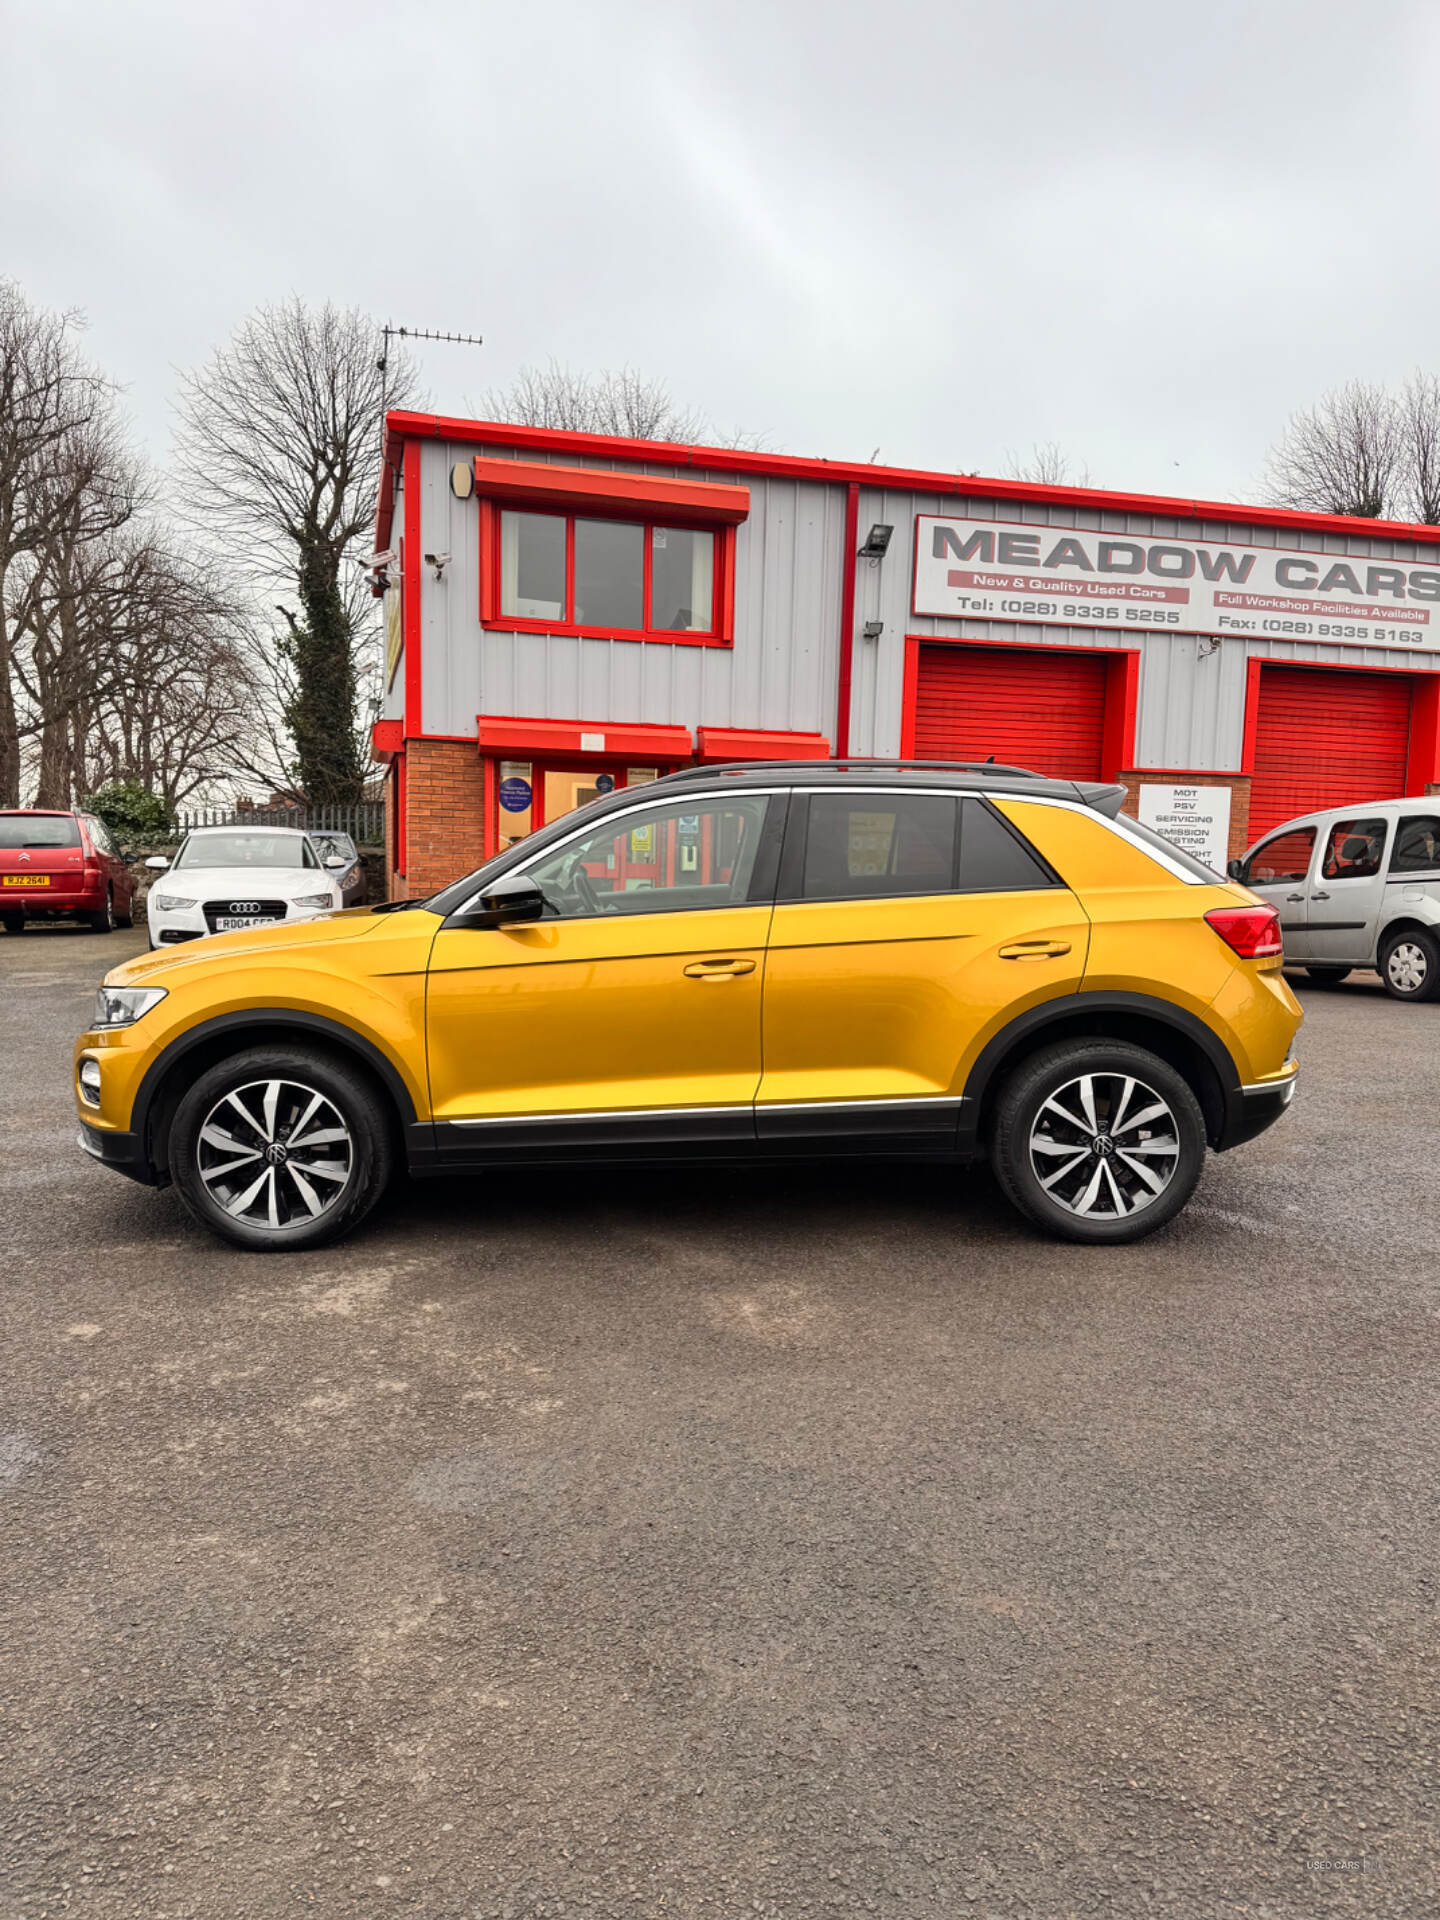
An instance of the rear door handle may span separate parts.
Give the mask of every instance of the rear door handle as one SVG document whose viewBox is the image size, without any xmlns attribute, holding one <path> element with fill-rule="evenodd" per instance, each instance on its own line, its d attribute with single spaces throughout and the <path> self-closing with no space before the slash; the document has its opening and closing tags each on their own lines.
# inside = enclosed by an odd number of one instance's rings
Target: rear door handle
<svg viewBox="0 0 1440 1920">
<path fill-rule="evenodd" d="M 1331 897 L 1328 891 L 1322 890 L 1315 890 L 1310 898 L 1316 900 L 1323 901 L 1327 900 Z"/>
<path fill-rule="evenodd" d="M 702 961 L 689 964 L 683 970 L 685 977 L 702 980 L 722 980 L 740 977 L 753 972 L 756 964 L 754 960 L 745 958 L 733 958 Z"/>
<path fill-rule="evenodd" d="M 1037 940 L 1009 944 L 999 949 L 999 957 L 1010 960 L 1040 960 L 1061 957 L 1071 952 L 1071 943 L 1057 940 Z"/>
</svg>

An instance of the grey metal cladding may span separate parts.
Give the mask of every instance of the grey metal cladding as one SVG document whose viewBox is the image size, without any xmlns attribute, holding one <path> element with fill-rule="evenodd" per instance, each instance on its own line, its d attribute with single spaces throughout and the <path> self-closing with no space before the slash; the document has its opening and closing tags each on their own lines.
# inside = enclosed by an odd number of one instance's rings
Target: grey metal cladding
<svg viewBox="0 0 1440 1920">
<path fill-rule="evenodd" d="M 449 467 L 475 449 L 429 442 L 422 448 L 422 547 L 453 554 L 441 583 L 425 573 L 422 585 L 422 671 L 425 732 L 473 737 L 477 713 L 601 722 L 622 721 L 823 733 L 833 740 L 838 662 L 845 490 L 819 483 L 646 463 L 641 471 L 744 484 L 750 489 L 750 516 L 737 530 L 735 632 L 733 648 L 483 630 L 479 618 L 479 518 L 476 500 L 455 500 L 448 483 Z M 550 463 L 609 468 L 614 462 L 566 455 Z M 514 458 L 514 450 L 494 448 L 485 453 Z"/>
<path fill-rule="evenodd" d="M 1440 670 L 1440 658 L 1404 650 L 1264 637 L 1228 638 L 1212 651 L 1203 637 L 937 618 L 912 613 L 914 519 L 920 514 L 1014 521 L 1148 538 L 1205 537 L 1265 547 L 1287 546 L 1360 558 L 1437 561 L 1436 549 L 1428 543 L 1372 539 L 1360 534 L 1299 533 L 1236 521 L 1194 521 L 1055 504 L 877 490 L 860 493 L 860 527 L 882 520 L 897 527 L 889 555 L 880 563 L 857 562 L 856 634 L 873 619 L 884 622 L 879 641 L 856 639 L 850 741 L 857 754 L 893 755 L 899 752 L 906 634 L 1092 649 L 1131 649 L 1139 654 L 1139 694 L 1135 762 L 1140 767 L 1236 771 L 1243 755 L 1247 662 L 1250 657 L 1351 666 L 1400 667 L 1413 672 Z"/>
</svg>

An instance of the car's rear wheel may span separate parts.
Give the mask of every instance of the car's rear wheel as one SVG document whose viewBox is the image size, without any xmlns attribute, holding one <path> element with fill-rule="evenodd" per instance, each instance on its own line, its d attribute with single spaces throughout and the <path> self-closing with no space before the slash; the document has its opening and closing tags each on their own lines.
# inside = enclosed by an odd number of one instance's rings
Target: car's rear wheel
<svg viewBox="0 0 1440 1920">
<path fill-rule="evenodd" d="M 1396 998 L 1412 1001 L 1430 1000 L 1440 991 L 1440 945 L 1432 934 L 1422 928 L 1403 929 L 1388 937 L 1382 947 L 1379 970 L 1386 991 Z"/>
<path fill-rule="evenodd" d="M 25 917 L 23 913 L 7 913 L 0 916 L 0 926 L 7 935 L 17 935 L 23 933 L 25 926 Z"/>
<path fill-rule="evenodd" d="M 390 1178 L 393 1156 L 388 1118 L 379 1095 L 363 1073 L 332 1057 L 302 1049 L 276 1046 L 251 1049 L 226 1059 L 202 1075 L 179 1102 L 169 1137 L 170 1170 L 184 1203 L 197 1220 L 233 1243 L 252 1250 L 295 1250 L 329 1243 L 354 1227 L 372 1209 Z"/>
<path fill-rule="evenodd" d="M 1307 976 L 1318 985 L 1336 985 L 1348 977 L 1353 970 L 1349 967 L 1311 965 L 1306 967 Z"/>
<path fill-rule="evenodd" d="M 87 923 L 93 932 L 107 934 L 113 931 L 116 925 L 113 896 L 113 887 L 107 887 L 104 909 L 86 916 Z"/>
<path fill-rule="evenodd" d="M 995 1112 L 990 1158 L 997 1178 L 1010 1201 L 1035 1224 L 1060 1237 L 1083 1242 L 1116 1244 L 1138 1240 L 1173 1219 L 1190 1199 L 1203 1168 L 1206 1144 L 1204 1119 L 1192 1088 L 1173 1067 L 1149 1051 L 1124 1041 L 1077 1040 L 1057 1043 L 1023 1061 L 1002 1089 Z"/>
</svg>

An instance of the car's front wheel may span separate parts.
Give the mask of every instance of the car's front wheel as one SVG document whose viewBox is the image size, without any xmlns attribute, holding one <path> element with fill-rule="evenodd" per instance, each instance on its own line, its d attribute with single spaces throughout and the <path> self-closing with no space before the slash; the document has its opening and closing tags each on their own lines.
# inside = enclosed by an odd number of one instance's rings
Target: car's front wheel
<svg viewBox="0 0 1440 1920">
<path fill-rule="evenodd" d="M 299 1048 L 267 1045 L 232 1056 L 203 1073 L 179 1103 L 169 1135 L 170 1171 L 185 1205 L 200 1222 L 237 1245 L 254 1250 L 295 1250 L 326 1244 L 353 1228 L 375 1205 L 390 1178 L 393 1156 L 390 1129 L 381 1098 L 363 1073 L 330 1056 Z"/>
<path fill-rule="evenodd" d="M 1192 1195 L 1203 1167 L 1206 1145 L 1204 1120 L 1193 1090 L 1177 1071 L 1158 1056 L 1125 1041 L 1074 1040 L 1051 1045 L 1022 1062 L 1003 1087 L 995 1111 L 991 1150 L 993 1170 L 1008 1199 L 1031 1221 L 1061 1238 L 1094 1243 L 1122 1243 L 1139 1239 L 1174 1218 Z"/>
<path fill-rule="evenodd" d="M 1388 993 L 1401 1000 L 1420 1001 L 1432 999 L 1440 990 L 1440 945 L 1432 934 L 1421 928 L 1406 928 L 1388 937 L 1382 947 L 1379 969 L 1382 981 Z"/>
</svg>

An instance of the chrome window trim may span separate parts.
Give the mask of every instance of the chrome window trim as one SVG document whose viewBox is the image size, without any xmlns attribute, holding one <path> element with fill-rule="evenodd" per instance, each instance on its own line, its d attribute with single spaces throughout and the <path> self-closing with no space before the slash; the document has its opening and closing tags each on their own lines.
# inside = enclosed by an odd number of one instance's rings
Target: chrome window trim
<svg viewBox="0 0 1440 1920">
<path fill-rule="evenodd" d="M 746 796 L 772 797 L 776 794 L 881 794 L 896 795 L 923 794 L 941 797 L 1003 800 L 1049 807 L 1076 814 L 1102 826 L 1132 850 L 1137 851 L 1186 885 L 1200 887 L 1226 884 L 1222 875 L 1204 880 L 1124 830 L 1118 821 L 1081 802 L 997 788 L 981 790 L 951 786 L 888 785 L 875 783 L 807 785 L 798 782 L 764 788 L 689 790 L 682 803 L 672 796 L 659 801 L 653 799 L 606 815 L 603 821 L 580 826 L 509 870 L 512 875 L 523 875 L 536 860 L 554 855 L 580 836 L 646 808 L 683 804 L 690 811 L 690 803 Z M 480 897 L 477 892 L 455 912 L 468 913 Z M 752 905 L 761 903 L 739 902 L 731 905 Z M 870 900 L 885 896 L 864 896 Z"/>
</svg>

